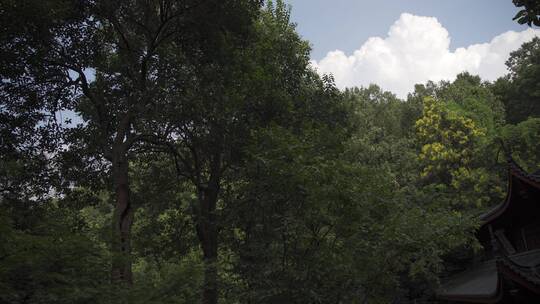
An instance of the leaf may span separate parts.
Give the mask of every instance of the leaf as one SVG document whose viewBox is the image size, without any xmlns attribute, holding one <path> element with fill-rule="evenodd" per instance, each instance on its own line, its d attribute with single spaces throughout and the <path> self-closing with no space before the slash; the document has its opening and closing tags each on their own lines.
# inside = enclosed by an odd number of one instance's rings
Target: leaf
<svg viewBox="0 0 540 304">
<path fill-rule="evenodd" d="M 527 12 L 524 10 L 519 11 L 515 16 L 514 16 L 512 20 L 515 20 L 522 17 L 526 15 Z"/>
<path fill-rule="evenodd" d="M 523 24 L 528 23 L 528 19 L 525 17 L 521 17 L 523 18 L 520 18 L 517 22 L 522 25 Z"/>
</svg>

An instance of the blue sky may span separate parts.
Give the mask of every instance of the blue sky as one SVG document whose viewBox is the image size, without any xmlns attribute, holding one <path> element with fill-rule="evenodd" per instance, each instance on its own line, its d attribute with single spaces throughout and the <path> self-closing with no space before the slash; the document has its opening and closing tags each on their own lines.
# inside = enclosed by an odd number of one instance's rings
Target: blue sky
<svg viewBox="0 0 540 304">
<path fill-rule="evenodd" d="M 339 88 L 368 85 L 374 83 L 402 98 L 414 89 L 414 84 L 429 81 L 453 80 L 457 74 L 466 71 L 488 81 L 493 81 L 507 73 L 505 63 L 510 53 L 540 34 L 540 29 L 517 24 L 512 19 L 519 9 L 514 6 L 511 0 L 383 0 L 376 1 L 357 0 L 286 0 L 292 7 L 291 18 L 297 25 L 297 30 L 304 39 L 309 40 L 312 46 L 312 66 L 321 74 L 332 74 Z"/>
<path fill-rule="evenodd" d="M 436 17 L 439 21 L 450 33 L 451 41 L 450 48 L 464 47 L 476 43 L 487 42 L 497 35 L 509 30 L 520 31 L 528 28 L 511 20 L 519 9 L 513 5 L 511 0 L 381 0 L 377 1 L 367 0 L 286 0 L 292 7 L 292 20 L 297 23 L 297 31 L 313 45 L 312 58 L 319 61 L 327 52 L 339 49 L 348 53 L 356 49 L 371 36 L 385 36 L 390 26 L 399 18 L 401 13 L 410 13 L 414 15 Z"/>
</svg>

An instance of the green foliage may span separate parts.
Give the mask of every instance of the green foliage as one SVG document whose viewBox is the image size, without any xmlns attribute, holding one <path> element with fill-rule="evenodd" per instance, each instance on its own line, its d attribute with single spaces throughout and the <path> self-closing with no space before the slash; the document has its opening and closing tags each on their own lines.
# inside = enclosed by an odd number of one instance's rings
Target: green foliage
<svg viewBox="0 0 540 304">
<path fill-rule="evenodd" d="M 2 257 L 0 265 L 0 300 L 5 303 L 91 303 L 100 296 L 100 289 L 107 281 L 108 266 L 107 257 L 107 252 L 98 247 L 80 231 L 74 231 L 75 223 L 78 219 L 73 218 L 62 209 L 51 207 L 44 209 L 35 206 L 30 210 L 19 210 L 20 214 L 7 213 L 4 208 L 0 222 L 1 235 L 0 256 Z M 10 220 L 15 217 L 16 221 Z"/>
<path fill-rule="evenodd" d="M 375 85 L 338 91 L 331 76 L 320 77 L 309 66 L 309 44 L 298 35 L 284 1 L 234 1 L 185 1 L 181 7 L 176 1 L 16 1 L 0 1 L 0 78 L 0 303 L 195 303 L 199 301 L 229 303 L 402 303 L 426 301 L 437 287 L 440 276 L 464 265 L 464 260 L 481 250 L 475 239 L 478 214 L 502 199 L 504 169 L 497 157 L 501 138 L 518 162 L 531 171 L 540 167 L 540 121 L 537 115 L 539 38 L 525 44 L 507 61 L 511 74 L 491 84 L 465 72 L 450 82 L 418 84 L 405 101 Z M 133 282 L 111 282 L 111 265 L 119 259 L 133 267 Z M 83 123 L 69 128 L 57 121 L 57 110 L 74 109 Z M 119 216 L 127 213 L 128 233 L 118 234 Z M 130 254 L 118 255 L 118 236 L 123 237 L 122 244 L 132 246 Z M 129 208 L 118 209 L 121 195 L 128 198 Z M 117 179 L 121 163 L 125 179 Z M 119 181 L 128 191 L 118 193 Z M 84 78 L 95 73 L 95 80 Z"/>
<path fill-rule="evenodd" d="M 485 128 L 478 127 L 472 119 L 463 116 L 458 112 L 452 110 L 451 105 L 446 105 L 428 96 L 424 103 L 424 115 L 416 122 L 417 139 L 421 147 L 419 158 L 422 168 L 421 174 L 426 184 L 439 184 L 443 191 L 456 193 L 453 205 L 459 208 L 478 208 L 489 204 L 495 198 L 502 196 L 502 189 L 493 184 L 493 179 L 489 177 L 489 173 L 482 165 L 482 158 L 484 154 L 484 146 L 487 142 Z"/>
<path fill-rule="evenodd" d="M 540 38 L 536 37 L 529 42 L 524 43 L 521 48 L 511 53 L 509 58 L 506 63 L 510 73 L 506 76 L 499 79 L 491 86 L 492 90 L 505 106 L 506 110 L 506 118 L 509 123 L 516 124 L 530 117 L 540 117 L 540 86 L 538 82 L 540 75 Z"/>
<path fill-rule="evenodd" d="M 201 261 L 196 252 L 183 255 L 182 259 L 175 258 L 168 260 L 164 260 L 149 258 L 141 258 L 134 262 L 134 272 L 136 279 L 133 290 L 125 295 L 126 303 L 184 304 L 195 303 L 200 297 L 199 290 L 202 283 L 203 273 L 204 269 Z"/>
<path fill-rule="evenodd" d="M 529 172 L 533 172 L 539 168 L 540 168 L 540 118 L 530 118 L 516 125 L 506 125 L 501 131 L 501 137 L 507 146 L 511 150 L 513 158 Z"/>
<path fill-rule="evenodd" d="M 424 101 L 424 112 L 422 117 L 416 123 L 417 137 L 422 147 L 419 156 L 424 165 L 422 175 L 426 177 L 433 177 L 436 181 L 447 182 L 455 175 L 459 173 L 454 169 L 469 165 L 476 153 L 476 146 L 485 134 L 485 129 L 478 128 L 472 119 L 466 118 L 449 109 L 445 108 L 445 105 L 432 98 L 427 97 Z"/>
<path fill-rule="evenodd" d="M 400 100 L 391 92 L 383 91 L 376 85 L 371 85 L 366 88 L 360 88 L 349 89 L 345 91 L 345 98 L 349 99 L 356 113 L 356 121 L 365 131 L 374 128 L 383 130 L 385 136 L 392 136 L 395 138 L 401 138 L 409 136 L 413 127 L 415 122 L 421 114 L 421 106 L 417 103 L 413 101 L 409 102 L 404 102 Z"/>
<path fill-rule="evenodd" d="M 449 104 L 452 110 L 458 112 L 462 115 L 471 119 L 480 127 L 486 130 L 488 136 L 492 136 L 497 129 L 505 123 L 505 119 L 504 108 L 500 101 L 495 97 L 489 89 L 488 84 L 482 82 L 479 76 L 473 76 L 467 73 L 462 73 L 457 75 L 456 80 L 451 83 L 442 82 L 437 91 L 437 98 L 444 101 Z"/>
<path fill-rule="evenodd" d="M 540 27 L 540 3 L 536 0 L 513 0 L 514 5 L 517 7 L 524 7 L 514 16 L 513 20 L 516 20 L 519 24 L 523 24 L 527 23 L 530 26 L 535 25 Z"/>
</svg>

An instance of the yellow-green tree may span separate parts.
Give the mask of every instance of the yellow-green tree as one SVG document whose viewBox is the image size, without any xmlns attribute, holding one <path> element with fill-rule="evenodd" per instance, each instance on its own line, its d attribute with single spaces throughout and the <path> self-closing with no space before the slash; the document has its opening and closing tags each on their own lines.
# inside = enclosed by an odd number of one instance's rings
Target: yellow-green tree
<svg viewBox="0 0 540 304">
<path fill-rule="evenodd" d="M 448 104 L 431 97 L 425 97 L 423 104 L 423 115 L 416 123 L 416 137 L 421 147 L 418 155 L 421 168 L 421 176 L 425 184 L 435 187 L 440 192 L 452 194 L 452 206 L 466 208 L 484 206 L 495 195 L 501 191 L 500 187 L 491 183 L 487 170 L 479 164 L 479 160 L 484 156 L 483 149 L 487 141 L 486 130 L 478 125 L 475 121 Z"/>
</svg>

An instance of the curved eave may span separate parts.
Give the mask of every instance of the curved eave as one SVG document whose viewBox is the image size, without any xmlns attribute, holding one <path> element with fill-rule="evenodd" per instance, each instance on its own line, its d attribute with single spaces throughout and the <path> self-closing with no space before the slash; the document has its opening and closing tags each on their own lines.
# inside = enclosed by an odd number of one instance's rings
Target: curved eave
<svg viewBox="0 0 540 304">
<path fill-rule="evenodd" d="M 535 174 L 530 174 L 527 172 L 522 168 L 512 159 L 508 160 L 509 165 L 509 169 L 514 176 L 518 178 L 522 181 L 538 189 L 540 189 L 540 176 Z"/>
<path fill-rule="evenodd" d="M 508 179 L 507 194 L 504 202 L 498 205 L 494 208 L 486 213 L 480 216 L 480 220 L 482 221 L 481 227 L 486 225 L 494 220 L 503 214 L 507 210 L 509 206 L 511 201 L 512 189 L 512 184 L 513 178 L 516 178 L 523 182 L 524 182 L 535 188 L 540 189 L 540 176 L 538 175 L 528 173 L 522 168 L 511 158 L 508 161 Z"/>
<path fill-rule="evenodd" d="M 486 213 L 480 216 L 480 217 L 481 223 L 482 221 L 481 227 L 496 219 L 497 218 L 505 212 L 509 205 L 511 200 L 512 190 L 512 184 L 513 174 L 511 169 L 509 167 L 508 173 L 508 177 L 507 192 L 505 200 L 500 204 Z"/>
</svg>

